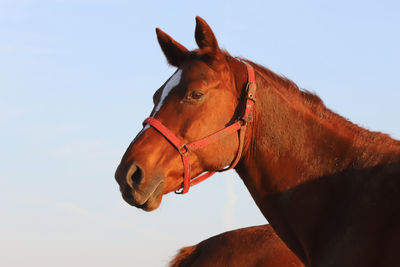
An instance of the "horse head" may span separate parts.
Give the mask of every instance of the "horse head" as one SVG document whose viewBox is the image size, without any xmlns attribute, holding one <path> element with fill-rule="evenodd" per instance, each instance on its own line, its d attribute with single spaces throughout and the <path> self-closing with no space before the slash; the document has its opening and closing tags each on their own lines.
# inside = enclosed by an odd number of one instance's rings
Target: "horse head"
<svg viewBox="0 0 400 267">
<path fill-rule="evenodd" d="M 131 143 L 124 154 L 115 174 L 123 198 L 129 204 L 147 211 L 155 210 L 160 204 L 163 194 L 182 189 L 184 168 L 190 168 L 190 176 L 194 177 L 206 171 L 217 171 L 232 163 L 237 155 L 240 139 L 236 133 L 231 132 L 206 146 L 191 152 L 187 164 L 182 164 L 184 148 L 172 145 L 173 140 L 165 136 L 169 134 L 183 144 L 198 140 L 218 131 L 233 123 L 240 109 L 239 101 L 242 96 L 242 89 L 247 80 L 245 64 L 231 57 L 225 52 L 220 49 L 213 32 L 208 24 L 201 17 L 196 17 L 195 38 L 199 48 L 191 52 L 160 29 L 156 29 L 158 41 L 170 65 L 178 68 L 175 72 L 153 95 L 154 107 L 150 117 L 167 129 L 168 133 L 164 133 L 149 121 L 145 121 L 144 127 Z M 236 75 L 237 69 L 242 70 L 240 75 Z"/>
</svg>

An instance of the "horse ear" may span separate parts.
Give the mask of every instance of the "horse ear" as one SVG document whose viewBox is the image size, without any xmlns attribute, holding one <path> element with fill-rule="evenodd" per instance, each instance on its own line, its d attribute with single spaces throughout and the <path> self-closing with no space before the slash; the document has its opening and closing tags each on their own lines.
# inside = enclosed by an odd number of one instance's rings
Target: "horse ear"
<svg viewBox="0 0 400 267">
<path fill-rule="evenodd" d="M 172 65 L 173 66 L 179 67 L 183 62 L 188 52 L 188 49 L 184 47 L 184 46 L 177 42 L 171 37 L 160 29 L 156 27 L 156 32 L 158 41 L 163 52 L 167 59 L 168 63 Z"/>
<path fill-rule="evenodd" d="M 220 51 L 218 44 L 218 43 L 212 30 L 208 24 L 201 17 L 197 16 L 196 17 L 195 39 L 200 49 L 201 49 L 206 53 L 216 56 Z"/>
</svg>

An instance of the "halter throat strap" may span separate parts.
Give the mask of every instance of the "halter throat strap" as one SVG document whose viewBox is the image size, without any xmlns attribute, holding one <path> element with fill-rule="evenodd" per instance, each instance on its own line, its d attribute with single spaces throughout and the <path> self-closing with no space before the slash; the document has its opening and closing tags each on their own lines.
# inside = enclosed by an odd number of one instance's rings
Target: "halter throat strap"
<svg viewBox="0 0 400 267">
<path fill-rule="evenodd" d="M 199 183 L 212 176 L 217 171 L 208 171 L 196 177 L 191 178 L 190 162 L 189 153 L 196 150 L 209 145 L 226 136 L 234 132 L 238 131 L 239 139 L 239 143 L 236 155 L 230 166 L 218 171 L 221 172 L 229 170 L 235 167 L 241 157 L 247 123 L 253 119 L 253 113 L 255 101 L 255 97 L 256 89 L 254 68 L 250 64 L 243 62 L 246 66 L 247 70 L 247 83 L 245 89 L 246 91 L 244 107 L 239 117 L 230 125 L 216 132 L 198 140 L 187 143 L 182 142 L 178 137 L 158 120 L 153 117 L 150 117 L 144 120 L 143 125 L 149 124 L 169 141 L 179 153 L 181 157 L 183 165 L 183 181 L 181 190 L 176 191 L 177 194 L 184 194 L 188 192 L 190 187 Z"/>
</svg>

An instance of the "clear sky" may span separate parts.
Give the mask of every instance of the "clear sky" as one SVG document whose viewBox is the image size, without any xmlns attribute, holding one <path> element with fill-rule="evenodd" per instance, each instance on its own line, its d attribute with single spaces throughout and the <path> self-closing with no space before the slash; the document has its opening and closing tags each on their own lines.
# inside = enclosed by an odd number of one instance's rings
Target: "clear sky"
<svg viewBox="0 0 400 267">
<path fill-rule="evenodd" d="M 367 128 L 385 132 L 400 139 L 400 84 L 400 2 L 396 0 L 330 1 L 133 1 L 79 0 L 0 0 L 0 265 L 9 267 L 36 266 L 164 266 L 180 247 L 196 243 L 210 236 L 231 229 L 265 223 L 243 184 L 234 171 L 219 175 L 195 187 L 185 196 L 169 195 L 164 198 L 159 210 L 149 213 L 134 208 L 123 202 L 113 175 L 123 153 L 141 127 L 141 122 L 152 110 L 152 94 L 175 71 L 168 65 L 158 46 L 154 29 L 158 26 L 189 48 L 195 48 L 194 34 L 195 16 L 200 15 L 212 26 L 220 44 L 233 55 L 246 57 L 292 79 L 301 87 L 317 93 L 331 109 Z"/>
</svg>

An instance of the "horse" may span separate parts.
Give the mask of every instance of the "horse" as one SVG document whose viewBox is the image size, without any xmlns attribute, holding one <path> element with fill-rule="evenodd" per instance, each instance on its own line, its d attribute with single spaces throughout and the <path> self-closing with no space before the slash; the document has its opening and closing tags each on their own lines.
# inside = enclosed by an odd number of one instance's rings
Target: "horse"
<svg viewBox="0 0 400 267">
<path fill-rule="evenodd" d="M 159 44 L 170 65 L 178 69 L 154 94 L 154 107 L 150 116 L 123 156 L 115 174 L 123 198 L 129 204 L 147 211 L 155 210 L 160 204 L 163 195 L 170 192 L 187 193 L 190 186 L 218 171 L 234 168 L 246 186 L 259 209 L 278 235 L 306 266 L 399 266 L 398 251 L 400 240 L 400 142 L 383 133 L 370 131 L 355 124 L 330 110 L 317 95 L 300 89 L 295 83 L 254 62 L 241 58 L 236 58 L 220 48 L 211 27 L 200 17 L 196 17 L 195 39 L 199 48 L 191 51 L 158 28 L 156 32 Z"/>
<path fill-rule="evenodd" d="M 170 267 L 190 267 L 201 266 L 218 267 L 229 266 L 233 267 L 252 266 L 277 267 L 299 267 L 304 266 L 300 260 L 294 255 L 280 239 L 273 230 L 271 226 L 267 225 L 262 225 L 244 228 L 226 232 L 209 238 L 196 245 L 182 248 L 170 263 Z"/>
</svg>

